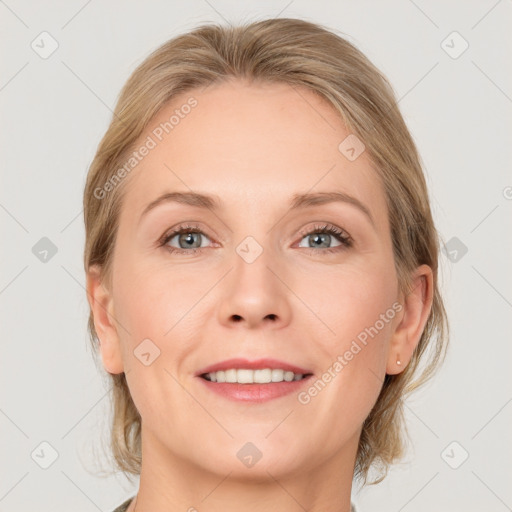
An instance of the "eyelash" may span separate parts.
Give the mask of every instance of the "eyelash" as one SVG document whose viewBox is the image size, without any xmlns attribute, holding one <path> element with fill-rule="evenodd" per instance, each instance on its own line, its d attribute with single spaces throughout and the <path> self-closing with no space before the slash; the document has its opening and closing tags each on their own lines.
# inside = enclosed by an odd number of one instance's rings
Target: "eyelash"
<svg viewBox="0 0 512 512">
<path fill-rule="evenodd" d="M 334 236 L 342 245 L 336 247 L 321 249 L 321 253 L 332 253 L 349 248 L 353 246 L 353 239 L 344 231 L 330 224 L 315 225 L 313 229 L 299 232 L 301 239 L 310 235 L 327 233 Z M 182 249 L 174 247 L 166 246 L 169 241 L 177 235 L 185 233 L 198 233 L 207 236 L 199 227 L 181 224 L 171 232 L 164 235 L 158 243 L 159 247 L 165 247 L 169 252 L 179 254 L 186 254 L 188 255 L 195 254 L 205 248 L 198 248 Z M 312 251 L 312 253 L 317 253 L 318 249 L 310 247 L 304 249 Z"/>
</svg>

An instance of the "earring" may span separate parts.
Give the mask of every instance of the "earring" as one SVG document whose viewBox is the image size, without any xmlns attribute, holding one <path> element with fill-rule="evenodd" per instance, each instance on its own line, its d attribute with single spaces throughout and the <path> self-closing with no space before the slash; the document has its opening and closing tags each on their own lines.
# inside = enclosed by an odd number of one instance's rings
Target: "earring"
<svg viewBox="0 0 512 512">
<path fill-rule="evenodd" d="M 398 355 L 397 357 L 396 364 L 399 365 L 401 365 L 401 361 L 398 359 Z"/>
</svg>

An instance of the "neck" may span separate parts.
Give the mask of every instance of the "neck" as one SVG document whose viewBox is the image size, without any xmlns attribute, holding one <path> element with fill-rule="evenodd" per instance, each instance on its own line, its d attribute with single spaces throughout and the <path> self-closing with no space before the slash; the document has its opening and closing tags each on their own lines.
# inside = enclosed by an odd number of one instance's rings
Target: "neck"
<svg viewBox="0 0 512 512">
<path fill-rule="evenodd" d="M 274 472 L 271 467 L 256 466 L 239 474 L 239 465 L 227 471 L 215 472 L 170 452 L 156 442 L 154 437 L 143 430 L 142 437 L 142 463 L 139 492 L 126 512 L 166 512 L 173 510 L 220 512 L 238 512 L 242 509 L 246 512 L 258 512 L 262 510 L 285 510 L 289 512 L 302 512 L 306 510 L 313 512 L 328 510 L 340 512 L 350 512 L 350 500 L 354 467 L 358 438 L 323 464 L 289 472 Z"/>
</svg>

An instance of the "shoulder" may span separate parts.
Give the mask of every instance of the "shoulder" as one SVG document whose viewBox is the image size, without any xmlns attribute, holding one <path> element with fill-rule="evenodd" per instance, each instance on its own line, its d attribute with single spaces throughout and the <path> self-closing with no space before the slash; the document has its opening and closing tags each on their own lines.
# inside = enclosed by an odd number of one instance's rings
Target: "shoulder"
<svg viewBox="0 0 512 512">
<path fill-rule="evenodd" d="M 125 512 L 130 504 L 134 497 L 131 497 L 116 508 L 113 512 Z"/>
<path fill-rule="evenodd" d="M 133 499 L 135 498 L 133 497 L 131 497 L 116 508 L 113 512 L 125 512 Z M 357 512 L 357 511 L 354 504 L 352 502 L 351 504 L 351 512 Z"/>
</svg>

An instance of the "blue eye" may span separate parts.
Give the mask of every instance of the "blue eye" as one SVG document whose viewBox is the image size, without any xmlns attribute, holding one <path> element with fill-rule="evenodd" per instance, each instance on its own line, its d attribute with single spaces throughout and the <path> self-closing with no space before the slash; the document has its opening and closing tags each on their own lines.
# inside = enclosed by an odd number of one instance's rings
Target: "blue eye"
<svg viewBox="0 0 512 512">
<path fill-rule="evenodd" d="M 352 238 L 342 230 L 332 225 L 324 225 L 320 226 L 315 226 L 315 228 L 305 233 L 301 233 L 303 237 L 301 241 L 310 237 L 309 243 L 306 247 L 309 249 L 322 248 L 326 248 L 321 252 L 335 252 L 352 246 L 353 244 Z M 338 245 L 325 247 L 331 243 L 333 238 L 338 242 Z M 304 247 L 306 246 L 300 245 L 298 247 Z"/>
<path fill-rule="evenodd" d="M 166 246 L 171 252 L 186 253 L 193 253 L 206 246 L 202 244 L 204 238 L 207 239 L 206 235 L 197 227 L 184 226 L 180 226 L 170 233 L 165 235 L 161 243 L 162 246 Z M 175 237 L 177 240 L 178 247 L 169 244 Z"/>
<path fill-rule="evenodd" d="M 311 230 L 301 233 L 302 238 L 298 247 L 305 248 L 316 253 L 326 253 L 337 252 L 353 246 L 353 239 L 344 231 L 334 226 L 325 224 L 327 225 L 317 225 Z M 204 248 L 208 247 L 207 242 L 209 239 L 200 228 L 196 226 L 181 225 L 169 233 L 165 234 L 158 245 L 165 247 L 169 252 L 189 255 L 194 254 Z M 311 237 L 307 246 L 302 245 L 302 240 Z M 177 246 L 171 243 L 175 238 Z M 333 238 L 337 245 L 332 246 Z"/>
</svg>

